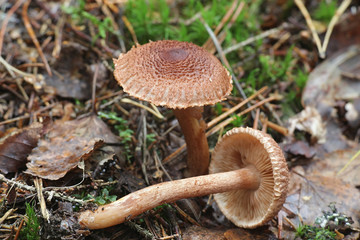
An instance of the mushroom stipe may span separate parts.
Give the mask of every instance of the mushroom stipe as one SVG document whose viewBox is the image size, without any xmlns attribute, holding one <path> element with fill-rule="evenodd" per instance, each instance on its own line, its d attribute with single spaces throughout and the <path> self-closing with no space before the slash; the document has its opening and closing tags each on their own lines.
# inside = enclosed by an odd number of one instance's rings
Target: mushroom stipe
<svg viewBox="0 0 360 240">
<path fill-rule="evenodd" d="M 226 217 L 239 227 L 254 228 L 265 224 L 275 216 L 281 208 L 286 198 L 289 175 L 286 161 L 278 144 L 267 134 L 251 128 L 234 128 L 225 134 L 223 138 L 219 141 L 214 150 L 210 167 L 211 174 L 207 175 L 156 184 L 132 193 L 112 203 L 103 206 L 94 212 L 89 210 L 81 213 L 79 217 L 79 223 L 84 227 L 91 229 L 99 229 L 116 225 L 133 218 L 142 213 L 164 203 L 173 202 L 180 199 L 214 194 L 215 200 Z"/>
</svg>

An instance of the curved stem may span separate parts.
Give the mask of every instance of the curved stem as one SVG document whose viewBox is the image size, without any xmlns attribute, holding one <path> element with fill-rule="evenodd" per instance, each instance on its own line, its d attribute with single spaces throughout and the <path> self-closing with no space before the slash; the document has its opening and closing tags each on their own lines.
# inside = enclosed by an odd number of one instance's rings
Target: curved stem
<svg viewBox="0 0 360 240">
<path fill-rule="evenodd" d="M 205 135 L 206 123 L 201 119 L 202 115 L 203 107 L 191 107 L 193 108 L 181 109 L 174 109 L 174 113 L 180 125 L 186 142 L 187 150 L 187 160 L 188 176 L 195 176 L 207 174 L 209 165 L 209 149 L 207 139 Z"/>
<path fill-rule="evenodd" d="M 166 203 L 173 202 L 180 199 L 208 195 L 208 194 L 219 193 L 239 189 L 258 189 L 260 182 L 260 178 L 256 170 L 249 168 L 244 168 L 238 170 L 195 177 L 162 183 L 150 186 L 130 194 L 108 205 L 100 206 L 95 212 L 88 210 L 80 214 L 79 221 L 81 225 L 90 229 L 100 229 L 116 225 L 133 218 L 140 214 L 157 206 Z"/>
</svg>

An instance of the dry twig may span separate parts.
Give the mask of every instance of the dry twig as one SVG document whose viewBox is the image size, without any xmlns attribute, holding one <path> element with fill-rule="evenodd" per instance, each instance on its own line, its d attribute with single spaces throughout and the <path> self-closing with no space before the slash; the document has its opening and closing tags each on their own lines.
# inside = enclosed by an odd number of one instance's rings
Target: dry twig
<svg viewBox="0 0 360 240">
<path fill-rule="evenodd" d="M 6 16 L 3 20 L 1 27 L 0 34 L 0 55 L 1 55 L 3 43 L 4 37 L 6 30 L 8 22 L 11 17 L 15 12 L 21 5 L 24 1 L 25 0 L 18 0 L 11 8 L 8 12 Z"/>
<path fill-rule="evenodd" d="M 27 31 L 33 42 L 42 60 L 49 75 L 50 76 L 52 76 L 52 73 L 49 65 L 47 60 L 44 55 L 39 42 L 38 41 L 35 34 L 28 17 L 27 11 L 30 4 L 31 0 L 27 0 L 24 5 L 22 11 L 22 15 L 25 27 L 26 27 Z"/>
</svg>

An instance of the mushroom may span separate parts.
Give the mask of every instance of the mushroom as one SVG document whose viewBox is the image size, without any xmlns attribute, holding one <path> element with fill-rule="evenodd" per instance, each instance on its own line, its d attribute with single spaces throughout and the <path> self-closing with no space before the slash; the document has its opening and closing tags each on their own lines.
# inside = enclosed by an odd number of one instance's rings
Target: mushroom
<svg viewBox="0 0 360 240">
<path fill-rule="evenodd" d="M 203 106 L 214 104 L 225 99 L 226 96 L 230 94 L 232 87 L 232 81 L 229 72 L 225 69 L 217 58 L 202 48 L 192 43 L 169 40 L 163 40 L 135 46 L 125 54 L 120 55 L 118 59 L 114 59 L 115 70 L 114 71 L 114 76 L 125 92 L 141 100 L 147 101 L 159 106 L 165 106 L 174 110 L 174 113 L 182 129 L 187 146 L 187 159 L 188 175 L 193 176 L 207 174 L 209 163 L 209 151 L 207 141 L 205 134 L 206 125 L 202 118 Z"/>
<path fill-rule="evenodd" d="M 281 208 L 286 197 L 289 175 L 286 161 L 279 146 L 268 134 L 249 128 L 236 128 L 229 131 L 218 143 L 213 152 L 210 167 L 211 174 L 156 184 L 134 192 L 112 203 L 100 207 L 95 211 L 87 211 L 80 213 L 79 222 L 83 227 L 94 229 L 106 228 L 127 221 L 148 210 L 165 203 L 173 202 L 180 199 L 214 194 L 215 200 L 226 217 L 239 227 L 254 228 L 264 224 L 274 217 Z"/>
</svg>

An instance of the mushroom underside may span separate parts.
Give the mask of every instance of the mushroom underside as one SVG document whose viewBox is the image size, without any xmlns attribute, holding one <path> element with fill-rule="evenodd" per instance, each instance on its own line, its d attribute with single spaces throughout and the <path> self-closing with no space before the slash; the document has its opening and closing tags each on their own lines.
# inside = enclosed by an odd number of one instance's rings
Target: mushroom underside
<svg viewBox="0 0 360 240">
<path fill-rule="evenodd" d="M 281 151 L 279 147 L 273 147 L 270 143 L 275 141 L 266 134 L 256 135 L 260 132 L 249 128 L 239 128 L 231 131 L 219 142 L 214 151 L 210 167 L 209 173 L 226 172 L 246 167 L 250 167 L 258 171 L 260 178 L 260 183 L 259 188 L 254 190 L 242 189 L 229 192 L 215 194 L 214 197 L 220 209 L 229 220 L 239 227 L 254 228 L 264 224 L 272 218 L 280 209 L 285 199 L 288 178 L 287 167 Z M 231 134 L 242 130 L 242 134 Z M 287 171 L 277 171 L 282 168 Z"/>
</svg>

